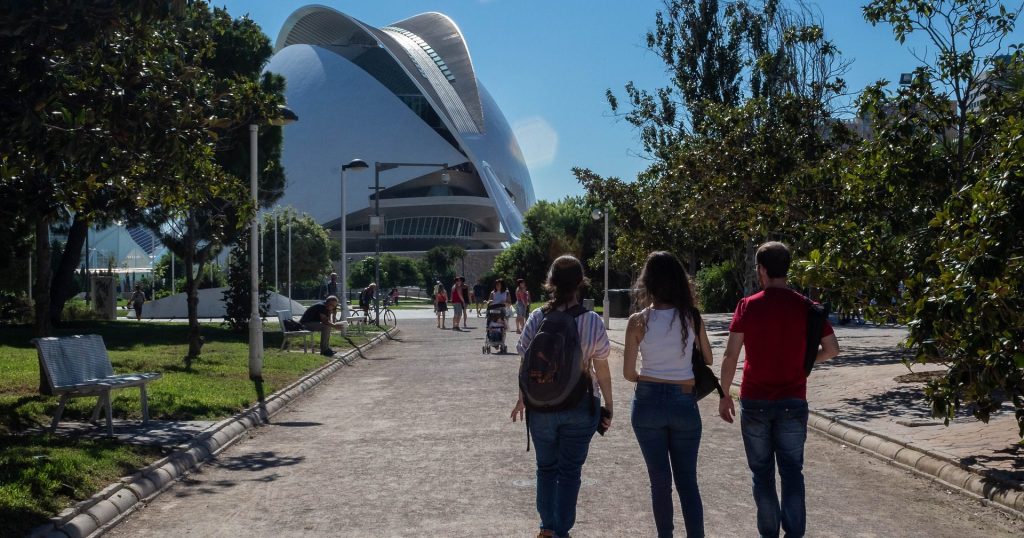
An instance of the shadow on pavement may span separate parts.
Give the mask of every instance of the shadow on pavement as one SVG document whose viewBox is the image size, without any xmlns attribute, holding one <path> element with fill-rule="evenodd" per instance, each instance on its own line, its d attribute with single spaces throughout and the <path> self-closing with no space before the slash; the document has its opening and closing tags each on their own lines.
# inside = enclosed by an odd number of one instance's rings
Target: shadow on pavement
<svg viewBox="0 0 1024 538">
<path fill-rule="evenodd" d="M 317 422 L 291 421 L 293 422 L 275 422 L 272 424 L 276 426 L 293 427 L 311 427 L 320 426 L 324 424 Z"/>
<path fill-rule="evenodd" d="M 222 469 L 234 471 L 260 471 L 274 468 L 292 466 L 300 463 L 305 460 L 305 457 L 280 456 L 271 451 L 260 452 L 250 453 L 215 461 L 212 465 Z"/>
</svg>

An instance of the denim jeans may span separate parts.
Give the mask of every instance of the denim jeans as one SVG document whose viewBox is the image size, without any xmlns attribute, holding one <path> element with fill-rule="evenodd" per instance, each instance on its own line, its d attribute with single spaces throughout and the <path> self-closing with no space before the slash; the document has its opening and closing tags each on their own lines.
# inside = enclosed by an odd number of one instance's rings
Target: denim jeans
<svg viewBox="0 0 1024 538">
<path fill-rule="evenodd" d="M 741 428 L 748 464 L 752 474 L 752 490 L 757 512 L 757 527 L 761 537 L 777 537 L 781 528 L 787 537 L 804 537 L 806 524 L 804 479 L 802 473 L 804 443 L 806 439 L 808 414 L 807 401 L 799 399 L 790 399 L 773 401 L 741 399 Z M 776 493 L 775 480 L 775 468 L 777 462 L 781 484 L 781 504 Z"/>
<path fill-rule="evenodd" d="M 590 398 L 584 397 L 576 407 L 563 411 L 546 413 L 532 412 L 529 416 L 529 428 L 534 445 L 537 463 L 537 485 L 536 502 L 541 521 L 540 529 L 553 531 L 556 536 L 566 536 L 574 524 L 576 517 L 576 505 L 581 482 L 581 471 L 588 454 L 589 446 L 597 427 L 600 416 L 598 398 L 593 398 L 593 408 Z"/>
<path fill-rule="evenodd" d="M 672 537 L 674 528 L 673 519 L 672 483 L 674 479 L 682 508 L 687 537 L 704 537 L 702 502 L 697 481 L 697 456 L 702 433 L 702 425 L 697 403 L 692 394 L 683 392 L 679 385 L 639 381 L 637 385 L 632 408 L 631 422 L 645 461 L 650 479 L 652 505 L 658 537 Z"/>
</svg>

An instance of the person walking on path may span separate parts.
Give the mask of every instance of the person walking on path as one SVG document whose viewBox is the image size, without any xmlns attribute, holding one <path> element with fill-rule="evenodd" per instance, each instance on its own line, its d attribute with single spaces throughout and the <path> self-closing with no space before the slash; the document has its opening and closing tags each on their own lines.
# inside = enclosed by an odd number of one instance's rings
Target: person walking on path
<svg viewBox="0 0 1024 538">
<path fill-rule="evenodd" d="M 136 284 L 133 292 L 130 298 L 130 301 L 134 309 L 137 321 L 141 320 L 142 311 L 143 305 L 146 300 L 145 294 L 141 288 L 142 285 Z"/>
<path fill-rule="evenodd" d="M 605 409 L 613 409 L 611 377 L 607 360 L 610 350 L 608 336 L 600 316 L 591 311 L 585 311 L 576 318 L 576 326 L 586 375 L 591 379 L 593 396 L 584 395 L 580 402 L 570 409 L 554 412 L 530 412 L 527 426 L 535 447 L 537 470 L 536 506 L 540 517 L 540 537 L 566 537 L 575 523 L 577 500 L 581 482 L 581 471 L 588 454 L 590 442 L 599 425 L 605 430 L 611 426 L 611 414 L 596 413 L 603 395 Z M 520 355 L 525 355 L 547 313 L 553 310 L 567 311 L 579 305 L 579 289 L 587 284 L 582 265 L 575 257 L 564 255 L 555 260 L 549 270 L 545 288 L 552 300 L 532 313 L 517 346 Z M 524 419 L 525 404 L 522 392 L 511 414 L 512 422 Z"/>
<path fill-rule="evenodd" d="M 469 329 L 468 322 L 468 311 L 471 307 L 473 299 L 470 288 L 466 282 L 465 277 L 461 277 L 461 283 L 460 283 L 462 295 L 465 301 L 462 316 L 462 329 Z"/>
<path fill-rule="evenodd" d="M 704 537 L 703 508 L 697 480 L 697 459 L 702 433 L 702 422 L 694 394 L 693 352 L 698 339 L 703 361 L 712 365 L 711 346 L 703 324 L 698 324 L 694 296 L 687 273 L 678 259 L 669 252 L 653 252 L 648 257 L 634 288 L 637 295 L 637 304 L 645 307 L 631 316 L 626 329 L 623 374 L 626 380 L 636 383 L 631 418 L 632 426 L 648 469 L 654 518 L 659 537 L 671 537 L 674 529 L 672 491 L 673 478 L 680 499 L 687 537 Z M 638 353 L 642 367 L 637 369 Z"/>
<path fill-rule="evenodd" d="M 434 288 L 433 297 L 437 322 L 437 327 L 441 329 L 446 329 L 446 317 L 448 296 L 439 280 Z"/>
<path fill-rule="evenodd" d="M 337 273 L 332 272 L 329 276 L 329 281 L 327 284 L 327 296 L 333 296 L 338 297 L 338 290 Z M 332 322 L 336 321 L 336 317 L 337 311 L 332 316 Z"/>
<path fill-rule="evenodd" d="M 330 348 L 330 338 L 332 329 L 341 329 L 342 323 L 333 322 L 334 317 L 339 301 L 337 297 L 332 295 L 327 297 L 324 301 L 310 306 L 303 314 L 300 319 L 300 322 L 306 330 L 320 333 L 320 353 L 325 356 L 333 356 L 336 352 Z"/>
<path fill-rule="evenodd" d="M 503 304 L 507 306 L 511 306 L 510 295 L 505 288 L 503 279 L 498 278 L 494 284 L 494 288 L 490 294 L 489 299 L 489 304 Z"/>
<path fill-rule="evenodd" d="M 807 322 L 809 300 L 787 287 L 787 276 L 792 256 L 787 246 L 778 242 L 768 242 L 758 248 L 755 259 L 758 278 L 762 291 L 741 300 L 737 306 L 732 319 L 721 371 L 722 385 L 728 388 L 733 381 L 741 348 L 745 348 L 744 370 L 740 390 L 741 429 L 748 465 L 751 471 L 758 533 L 763 537 L 778 537 L 781 528 L 787 537 L 803 537 L 806 529 L 805 489 L 802 471 L 808 416 L 804 362 L 807 345 Z M 839 355 L 839 346 L 832 328 L 826 319 L 815 362 L 825 361 Z M 719 413 L 723 420 L 733 423 L 736 407 L 728 394 L 720 400 Z M 781 502 L 776 493 L 775 480 L 776 464 L 781 482 Z"/>
<path fill-rule="evenodd" d="M 517 287 L 515 291 L 516 302 L 515 303 L 517 334 L 521 334 L 522 330 L 525 325 L 527 315 L 530 303 L 530 294 L 526 287 L 525 279 L 517 279 Z"/>
<path fill-rule="evenodd" d="M 473 289 L 473 296 L 475 303 L 477 317 L 481 317 L 481 308 L 483 304 L 486 291 L 482 280 L 478 280 Z"/>
<path fill-rule="evenodd" d="M 453 308 L 453 331 L 461 331 L 460 324 L 465 310 L 467 297 L 465 297 L 462 283 L 464 278 L 458 275 L 455 279 L 451 292 L 451 301 Z"/>
</svg>

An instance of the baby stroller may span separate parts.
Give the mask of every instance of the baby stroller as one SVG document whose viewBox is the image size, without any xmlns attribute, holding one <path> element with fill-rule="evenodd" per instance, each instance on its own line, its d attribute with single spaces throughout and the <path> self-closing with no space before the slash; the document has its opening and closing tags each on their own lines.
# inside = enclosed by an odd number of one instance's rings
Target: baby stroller
<svg viewBox="0 0 1024 538">
<path fill-rule="evenodd" d="M 507 352 L 507 348 L 505 344 L 505 338 L 507 322 L 506 305 L 497 303 L 488 305 L 487 309 L 485 333 L 485 343 L 482 349 L 483 354 L 489 354 L 493 351 L 497 351 L 503 354 Z"/>
</svg>

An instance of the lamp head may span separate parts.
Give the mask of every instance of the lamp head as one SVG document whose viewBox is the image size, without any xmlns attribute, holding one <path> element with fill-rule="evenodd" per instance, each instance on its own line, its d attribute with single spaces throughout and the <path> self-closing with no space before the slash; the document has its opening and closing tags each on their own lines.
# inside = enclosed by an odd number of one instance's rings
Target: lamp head
<svg viewBox="0 0 1024 538">
<path fill-rule="evenodd" d="M 342 165 L 342 170 L 361 170 L 369 168 L 368 164 L 364 161 L 358 158 L 351 160 L 348 164 Z"/>
<path fill-rule="evenodd" d="M 604 215 L 603 211 L 599 208 L 595 208 L 594 210 L 593 208 L 591 215 L 593 220 L 597 220 L 601 219 Z"/>
</svg>

